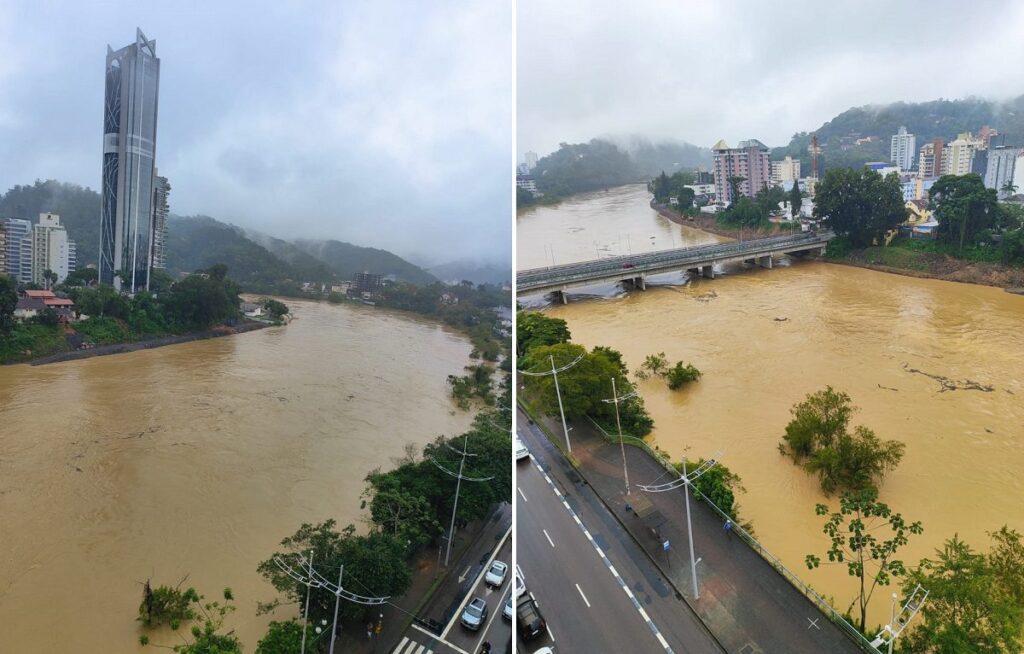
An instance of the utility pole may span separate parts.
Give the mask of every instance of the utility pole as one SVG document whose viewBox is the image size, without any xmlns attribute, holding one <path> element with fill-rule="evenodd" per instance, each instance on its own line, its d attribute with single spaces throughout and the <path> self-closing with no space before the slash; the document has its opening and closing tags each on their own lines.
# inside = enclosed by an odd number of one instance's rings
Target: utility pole
<svg viewBox="0 0 1024 654">
<path fill-rule="evenodd" d="M 299 553 L 298 558 L 298 570 L 279 556 L 274 557 L 275 564 L 293 580 L 307 587 L 306 608 L 303 623 L 303 635 L 300 653 L 305 654 L 306 636 L 306 624 L 308 620 L 309 602 L 310 593 L 313 588 L 322 588 L 336 596 L 335 614 L 334 618 L 335 630 L 332 635 L 331 650 L 333 652 L 336 630 L 339 602 L 341 598 L 354 603 L 370 606 L 377 606 L 385 604 L 390 600 L 390 596 L 374 597 L 360 595 L 346 590 L 342 587 L 341 582 L 344 564 L 339 571 L 339 582 L 335 585 L 328 581 L 313 568 L 313 551 L 310 551 L 308 560 Z"/>
<path fill-rule="evenodd" d="M 581 361 L 584 355 L 580 354 L 577 358 L 567 365 L 560 368 L 555 367 L 553 355 L 549 355 L 552 367 L 550 372 L 545 371 L 541 373 L 537 372 L 519 371 L 519 373 L 526 376 L 541 377 L 551 375 L 554 377 L 555 388 L 559 406 L 560 413 L 567 450 L 570 454 L 572 452 L 564 410 L 558 382 L 557 374 L 571 368 Z"/>
<path fill-rule="evenodd" d="M 612 399 L 604 399 L 603 402 L 610 402 L 614 403 L 615 407 L 616 422 L 620 439 L 620 447 L 622 456 L 625 486 L 625 491 L 628 496 L 630 492 L 626 457 L 624 446 L 624 439 L 621 425 L 619 409 L 619 403 L 638 396 L 637 392 L 633 391 L 621 397 L 617 395 L 616 384 L 615 378 L 613 376 L 611 380 L 613 395 Z"/>
<path fill-rule="evenodd" d="M 689 496 L 689 489 L 693 482 L 717 464 L 717 460 L 721 455 L 721 451 L 717 451 L 714 458 L 710 458 L 691 472 L 687 473 L 686 468 L 686 459 L 683 460 L 683 472 L 679 479 L 659 485 L 638 486 L 643 490 L 649 492 L 662 492 L 671 491 L 683 486 L 686 499 L 687 532 L 688 534 L 692 583 L 694 599 L 699 601 L 699 593 L 696 572 L 696 561 L 694 551 Z"/>
<path fill-rule="evenodd" d="M 480 478 L 470 477 L 463 475 L 465 462 L 467 456 L 478 456 L 468 452 L 468 431 L 464 436 L 464 445 L 463 450 L 457 450 L 449 444 L 446 444 L 448 448 L 457 453 L 461 456 L 458 473 L 455 473 L 443 466 L 431 456 L 430 459 L 437 467 L 449 475 L 457 478 L 457 484 L 446 551 L 444 565 L 448 568 L 454 532 L 454 527 L 461 484 L 463 480 L 474 482 L 482 482 L 491 480 L 494 476 Z"/>
<path fill-rule="evenodd" d="M 340 599 L 340 595 L 336 595 L 336 600 L 334 610 L 334 618 L 332 628 L 332 633 L 329 654 L 334 654 L 334 649 L 337 633 L 337 623 Z M 342 586 L 342 577 L 344 568 L 344 564 L 341 564 L 339 569 L 338 586 L 340 589 Z"/>
</svg>

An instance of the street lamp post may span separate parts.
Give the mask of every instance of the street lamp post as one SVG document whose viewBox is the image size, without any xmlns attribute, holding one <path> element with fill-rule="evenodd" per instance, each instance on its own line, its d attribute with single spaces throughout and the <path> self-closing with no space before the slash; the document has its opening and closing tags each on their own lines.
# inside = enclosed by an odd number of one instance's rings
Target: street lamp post
<svg viewBox="0 0 1024 654">
<path fill-rule="evenodd" d="M 299 553 L 298 558 L 298 570 L 279 556 L 274 557 L 275 564 L 293 580 L 307 587 L 307 596 L 303 624 L 303 634 L 300 652 L 305 654 L 307 624 L 308 618 L 310 593 L 313 588 L 322 588 L 335 595 L 336 599 L 334 618 L 334 628 L 332 633 L 331 652 L 333 652 L 336 635 L 337 622 L 339 606 L 339 600 L 343 598 L 354 603 L 370 606 L 377 606 L 385 604 L 390 600 L 390 596 L 374 597 L 360 595 L 344 589 L 341 582 L 344 565 L 340 567 L 338 584 L 332 584 L 313 568 L 313 551 L 310 551 L 308 560 Z M 319 625 L 316 629 L 319 634 L 322 630 Z M 326 626 L 326 619 L 321 623 Z"/>
<path fill-rule="evenodd" d="M 559 372 L 563 372 L 571 368 L 581 361 L 584 355 L 582 354 L 570 363 L 560 368 L 556 368 L 553 355 L 550 355 L 551 368 L 551 372 L 537 372 L 519 371 L 519 373 L 526 376 L 541 377 L 551 375 L 554 379 L 555 386 L 566 445 L 568 452 L 572 453 L 567 424 L 557 376 Z"/>
<path fill-rule="evenodd" d="M 448 447 L 461 456 L 460 464 L 458 473 L 455 473 L 441 465 L 432 457 L 429 458 L 438 468 L 457 479 L 457 484 L 451 519 L 449 534 L 447 541 L 445 560 L 445 568 L 449 565 L 450 554 L 452 543 L 454 536 L 454 527 L 461 484 L 463 480 L 475 482 L 480 482 L 492 480 L 494 476 L 482 478 L 467 477 L 463 474 L 466 456 L 478 456 L 468 452 L 468 431 L 464 436 L 464 445 L 463 450 L 455 450 L 449 443 Z"/>
<path fill-rule="evenodd" d="M 686 511 L 693 593 L 695 600 L 699 600 L 699 592 L 696 573 L 696 561 L 694 551 L 689 496 L 689 487 L 694 481 L 716 465 L 718 458 L 722 455 L 720 450 L 714 457 L 706 461 L 691 472 L 686 472 L 686 460 L 683 461 L 683 472 L 679 479 L 659 485 L 639 485 L 641 489 L 648 492 L 664 492 L 674 490 L 683 487 L 686 499 Z"/>
<path fill-rule="evenodd" d="M 895 642 L 919 611 L 926 600 L 929 593 L 918 583 L 897 615 L 896 610 L 898 599 L 897 593 L 893 593 L 890 623 L 884 626 L 882 630 L 870 644 L 876 650 L 883 644 L 887 645 L 887 654 L 892 654 Z"/>
<path fill-rule="evenodd" d="M 624 439 L 621 425 L 619 409 L 619 403 L 637 396 L 635 391 L 629 393 L 621 397 L 617 395 L 616 384 L 614 376 L 611 380 L 613 394 L 613 398 L 601 400 L 604 402 L 614 402 L 617 427 L 620 439 L 620 447 L 622 456 L 625 486 L 626 495 L 630 494 L 627 464 L 624 446 Z"/>
</svg>

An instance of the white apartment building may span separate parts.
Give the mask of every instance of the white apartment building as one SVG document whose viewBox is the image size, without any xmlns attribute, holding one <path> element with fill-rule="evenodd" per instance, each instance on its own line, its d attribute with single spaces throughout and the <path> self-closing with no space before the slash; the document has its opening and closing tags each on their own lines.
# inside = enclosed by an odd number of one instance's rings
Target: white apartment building
<svg viewBox="0 0 1024 654">
<path fill-rule="evenodd" d="M 771 181 L 774 186 L 780 186 L 783 182 L 800 179 L 801 163 L 799 159 L 794 160 L 791 156 L 786 156 L 782 161 L 771 161 Z"/>
<path fill-rule="evenodd" d="M 906 126 L 901 126 L 896 134 L 891 137 L 890 161 L 903 171 L 908 171 L 912 169 L 916 151 L 916 138 L 914 134 L 907 133 Z"/>
<path fill-rule="evenodd" d="M 1015 179 L 1015 170 L 1018 158 L 1022 153 L 1020 148 L 1005 146 L 997 146 L 989 149 L 984 181 L 986 188 L 995 189 L 1000 200 L 1010 196 L 1002 190 L 1007 182 Z"/>
<path fill-rule="evenodd" d="M 945 145 L 943 149 L 942 175 L 964 175 L 970 173 L 975 152 L 980 149 L 983 143 L 969 132 L 959 134 L 955 140 Z"/>
<path fill-rule="evenodd" d="M 44 278 L 44 273 L 48 270 L 57 274 L 56 284 L 62 282 L 73 269 L 73 263 L 76 253 L 74 242 L 69 239 L 65 228 L 60 225 L 59 215 L 48 213 L 44 213 L 39 215 L 39 223 L 33 226 L 32 235 L 32 282 L 49 287 L 50 282 Z"/>
</svg>

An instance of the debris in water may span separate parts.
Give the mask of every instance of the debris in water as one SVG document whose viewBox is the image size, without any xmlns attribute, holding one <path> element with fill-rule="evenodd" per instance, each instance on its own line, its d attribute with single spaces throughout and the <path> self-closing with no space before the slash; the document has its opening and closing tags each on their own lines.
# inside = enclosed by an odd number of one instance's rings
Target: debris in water
<svg viewBox="0 0 1024 654">
<path fill-rule="evenodd" d="M 696 296 L 695 300 L 702 302 L 708 302 L 718 297 L 717 291 L 711 290 L 713 291 Z"/>
<path fill-rule="evenodd" d="M 903 363 L 903 368 L 911 373 L 924 375 L 940 383 L 940 392 L 960 390 L 976 390 L 984 392 L 991 392 L 996 389 L 992 386 L 983 384 L 969 379 L 959 380 L 954 380 L 946 377 L 925 372 L 914 368 L 910 368 L 907 363 Z"/>
<path fill-rule="evenodd" d="M 899 389 L 885 386 L 878 384 L 877 385 L 879 389 L 894 391 L 898 392 Z"/>
<path fill-rule="evenodd" d="M 776 322 L 784 322 L 789 320 L 788 317 L 775 317 L 773 320 Z"/>
</svg>

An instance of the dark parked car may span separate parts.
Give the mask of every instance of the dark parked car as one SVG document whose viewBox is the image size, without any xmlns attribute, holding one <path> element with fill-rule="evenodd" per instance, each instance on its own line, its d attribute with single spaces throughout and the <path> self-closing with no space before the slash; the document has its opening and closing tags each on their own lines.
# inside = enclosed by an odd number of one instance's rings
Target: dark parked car
<svg viewBox="0 0 1024 654">
<path fill-rule="evenodd" d="M 520 635 L 524 641 L 528 642 L 540 636 L 546 629 L 546 622 L 539 612 L 539 608 L 532 594 L 518 598 L 516 607 L 517 623 L 520 631 Z"/>
<path fill-rule="evenodd" d="M 627 262 L 623 264 L 622 263 L 622 268 L 627 269 L 633 268 L 635 264 L 631 262 Z"/>
</svg>

